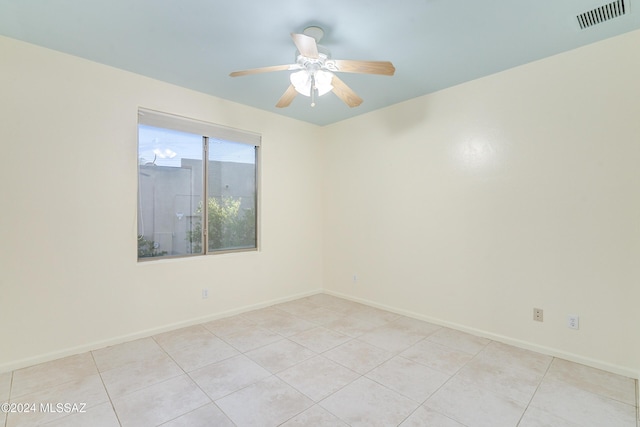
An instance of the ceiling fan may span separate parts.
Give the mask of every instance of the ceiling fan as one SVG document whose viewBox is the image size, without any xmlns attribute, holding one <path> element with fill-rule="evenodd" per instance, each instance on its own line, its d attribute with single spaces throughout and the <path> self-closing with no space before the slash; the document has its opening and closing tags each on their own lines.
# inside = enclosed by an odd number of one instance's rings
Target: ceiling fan
<svg viewBox="0 0 640 427">
<path fill-rule="evenodd" d="M 332 60 L 329 50 L 318 44 L 325 33 L 319 26 L 306 27 L 302 34 L 290 34 L 297 49 L 297 56 L 295 64 L 272 66 L 232 72 L 230 76 L 235 77 L 268 72 L 289 70 L 296 71 L 289 76 L 291 84 L 279 100 L 275 107 L 281 108 L 289 106 L 298 92 L 311 98 L 311 106 L 314 107 L 316 97 L 321 96 L 331 91 L 350 107 L 355 107 L 361 104 L 363 100 L 338 77 L 333 73 L 340 72 L 368 74 L 393 75 L 396 69 L 391 62 L 383 61 Z"/>
</svg>

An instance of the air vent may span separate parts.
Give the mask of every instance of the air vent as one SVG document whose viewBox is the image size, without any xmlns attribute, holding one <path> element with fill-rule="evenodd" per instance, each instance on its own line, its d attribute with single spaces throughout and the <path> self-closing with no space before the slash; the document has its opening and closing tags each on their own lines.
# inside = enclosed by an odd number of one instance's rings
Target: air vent
<svg viewBox="0 0 640 427">
<path fill-rule="evenodd" d="M 581 14 L 577 16 L 578 21 L 581 29 L 585 29 L 609 20 L 626 14 L 627 10 L 627 5 L 625 4 L 625 0 L 618 0 Z"/>
</svg>

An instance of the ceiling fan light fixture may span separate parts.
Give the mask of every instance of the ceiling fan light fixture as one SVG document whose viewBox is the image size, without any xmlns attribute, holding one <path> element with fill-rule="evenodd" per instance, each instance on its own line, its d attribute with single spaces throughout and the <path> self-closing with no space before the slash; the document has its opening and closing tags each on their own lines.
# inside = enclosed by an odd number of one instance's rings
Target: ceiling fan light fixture
<svg viewBox="0 0 640 427">
<path fill-rule="evenodd" d="M 328 71 L 320 70 L 316 70 L 314 79 L 315 83 L 315 86 L 318 92 L 318 96 L 321 96 L 329 92 L 333 89 L 332 83 L 333 77 L 333 73 Z"/>
<path fill-rule="evenodd" d="M 296 91 L 301 94 L 306 96 L 310 96 L 311 88 L 311 77 L 307 70 L 300 70 L 302 71 L 295 72 L 290 75 L 290 79 L 291 83 L 295 88 Z"/>
<path fill-rule="evenodd" d="M 295 72 L 290 75 L 290 80 L 296 91 L 301 94 L 308 97 L 311 96 L 311 91 L 314 86 L 317 91 L 317 95 L 321 96 L 331 91 L 333 87 L 331 83 L 333 79 L 333 73 L 322 70 L 317 70 L 313 72 L 309 72 L 308 70 L 300 70 L 302 71 Z"/>
</svg>

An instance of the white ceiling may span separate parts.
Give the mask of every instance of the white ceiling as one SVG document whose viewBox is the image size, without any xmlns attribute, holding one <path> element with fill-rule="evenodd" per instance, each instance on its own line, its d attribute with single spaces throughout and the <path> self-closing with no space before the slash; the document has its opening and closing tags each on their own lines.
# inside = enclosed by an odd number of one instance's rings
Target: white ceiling
<svg viewBox="0 0 640 427">
<path fill-rule="evenodd" d="M 581 31 L 575 16 L 613 0 L 541 0 L 531 1 L 495 0 L 242 0 L 0 0 L 0 34 L 75 55 L 230 100 L 320 125 L 325 125 L 607 38 L 640 28 L 640 0 L 626 0 L 627 14 Z M 321 97 L 313 109 L 308 98 L 298 95 L 290 107 L 277 110 L 275 104 L 289 84 L 287 71 L 233 78 L 227 75 L 232 71 L 294 62 L 295 48 L 289 35 L 310 25 L 318 25 L 326 29 L 322 44 L 330 49 L 334 59 L 389 60 L 397 67 L 395 76 L 343 74 L 339 75 L 364 101 L 360 107 L 349 108 L 331 93 Z"/>
</svg>

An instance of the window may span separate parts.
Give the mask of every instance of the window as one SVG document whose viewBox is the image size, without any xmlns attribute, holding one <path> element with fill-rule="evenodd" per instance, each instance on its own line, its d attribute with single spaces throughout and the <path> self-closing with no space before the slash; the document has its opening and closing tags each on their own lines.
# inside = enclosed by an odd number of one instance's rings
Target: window
<svg viewBox="0 0 640 427">
<path fill-rule="evenodd" d="M 259 135 L 149 110 L 140 109 L 139 114 L 138 137 L 138 259 L 174 257 L 257 249 L 257 212 L 258 208 L 257 175 Z"/>
</svg>

